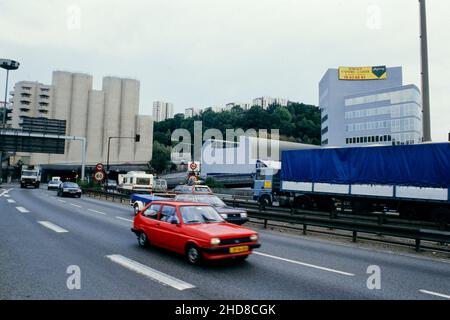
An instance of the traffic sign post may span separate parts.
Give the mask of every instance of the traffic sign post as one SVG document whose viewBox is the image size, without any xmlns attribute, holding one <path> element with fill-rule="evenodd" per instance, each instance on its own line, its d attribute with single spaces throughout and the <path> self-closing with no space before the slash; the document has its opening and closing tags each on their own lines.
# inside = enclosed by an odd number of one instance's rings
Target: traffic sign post
<svg viewBox="0 0 450 320">
<path fill-rule="evenodd" d="M 101 183 L 105 178 L 105 173 L 102 171 L 96 171 L 94 174 L 93 179 L 94 177 L 94 179 L 97 183 Z"/>
</svg>

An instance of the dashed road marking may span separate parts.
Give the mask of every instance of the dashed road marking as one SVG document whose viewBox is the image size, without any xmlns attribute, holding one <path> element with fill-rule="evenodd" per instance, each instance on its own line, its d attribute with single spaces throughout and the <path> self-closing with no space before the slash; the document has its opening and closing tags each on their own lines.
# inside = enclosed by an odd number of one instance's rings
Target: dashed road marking
<svg viewBox="0 0 450 320">
<path fill-rule="evenodd" d="M 334 269 L 319 266 L 299 261 L 292 260 L 275 256 L 259 252 L 253 252 L 254 254 L 274 259 L 287 262 L 304 266 L 320 270 L 339 274 L 349 276 L 354 276 L 354 274 Z"/>
<path fill-rule="evenodd" d="M 26 213 L 30 212 L 30 211 L 23 207 L 16 207 L 17 210 L 22 213 Z"/>
<path fill-rule="evenodd" d="M 104 215 L 106 215 L 106 213 L 91 209 L 87 209 L 88 211 L 99 214 Z"/>
<path fill-rule="evenodd" d="M 116 218 L 121 220 L 129 222 L 133 222 L 133 220 L 125 218 L 124 218 L 117 216 L 116 217 Z"/>
<path fill-rule="evenodd" d="M 448 295 L 444 294 L 431 291 L 421 289 L 421 290 L 418 291 L 425 294 L 426 294 L 435 296 L 443 298 L 448 299 L 450 300 L 450 295 Z"/>
<path fill-rule="evenodd" d="M 71 203 L 70 204 L 70 205 L 78 208 L 83 208 L 81 206 Z"/>
<path fill-rule="evenodd" d="M 8 203 L 15 203 L 16 201 L 12 199 L 7 199 Z"/>
<path fill-rule="evenodd" d="M 120 255 L 109 255 L 105 257 L 116 263 L 128 269 L 145 276 L 155 281 L 164 285 L 169 286 L 176 289 L 181 291 L 183 290 L 195 288 L 195 286 L 184 281 L 178 279 L 154 269 L 140 263 Z"/>
<path fill-rule="evenodd" d="M 59 226 L 47 221 L 38 221 L 38 223 L 51 230 L 58 233 L 66 233 L 69 232 L 65 229 L 64 229 Z"/>
<path fill-rule="evenodd" d="M 11 189 L 2 189 L 3 191 L 4 192 L 0 193 L 0 197 L 5 196 L 7 195 L 9 191 L 13 190 L 13 188 L 9 188 Z M 9 198 L 9 195 L 8 196 Z"/>
<path fill-rule="evenodd" d="M 59 199 L 56 200 L 62 203 L 66 203 L 66 201 Z"/>
</svg>

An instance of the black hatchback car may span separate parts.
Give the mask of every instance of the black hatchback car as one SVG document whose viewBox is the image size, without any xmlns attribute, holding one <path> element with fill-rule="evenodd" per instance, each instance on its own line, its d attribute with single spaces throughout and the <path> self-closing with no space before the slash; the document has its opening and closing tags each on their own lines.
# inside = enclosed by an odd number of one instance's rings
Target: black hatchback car
<svg viewBox="0 0 450 320">
<path fill-rule="evenodd" d="M 232 207 L 226 205 L 220 198 L 215 195 L 211 194 L 178 194 L 174 200 L 179 201 L 184 201 L 197 202 L 209 204 L 215 208 L 216 210 L 227 222 L 239 225 L 245 224 L 249 220 L 245 209 Z"/>
<path fill-rule="evenodd" d="M 68 196 L 81 197 L 81 193 L 82 193 L 81 189 L 78 184 L 71 182 L 64 182 L 59 185 L 59 186 L 57 195 L 61 197 L 66 196 Z"/>
</svg>

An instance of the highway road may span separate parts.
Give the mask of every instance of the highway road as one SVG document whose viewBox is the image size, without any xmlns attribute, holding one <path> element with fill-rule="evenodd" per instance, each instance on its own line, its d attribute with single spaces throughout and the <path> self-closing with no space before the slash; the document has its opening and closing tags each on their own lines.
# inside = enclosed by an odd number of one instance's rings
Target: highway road
<svg viewBox="0 0 450 320">
<path fill-rule="evenodd" d="M 200 266 L 191 266 L 180 256 L 157 248 L 141 249 L 130 229 L 133 217 L 131 207 L 85 197 L 78 199 L 56 197 L 56 192 L 43 189 L 21 189 L 16 185 L 3 185 L 0 189 L 0 299 L 192 299 L 196 300 L 209 299 L 370 299 L 450 299 L 450 261 L 432 259 L 418 256 L 393 253 L 295 236 L 272 231 L 259 230 L 262 246 L 245 262 L 227 261 L 210 263 Z M 73 282 L 74 270 L 79 271 L 79 278 Z M 367 272 L 375 269 L 375 275 Z M 73 287 L 73 283 L 78 283 L 80 287 Z"/>
</svg>

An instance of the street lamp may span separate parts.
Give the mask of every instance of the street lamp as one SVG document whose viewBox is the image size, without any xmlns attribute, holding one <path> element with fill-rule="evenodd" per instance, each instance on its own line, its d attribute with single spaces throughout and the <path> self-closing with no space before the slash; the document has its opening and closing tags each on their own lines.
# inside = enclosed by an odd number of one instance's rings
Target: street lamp
<svg viewBox="0 0 450 320">
<path fill-rule="evenodd" d="M 0 68 L 4 69 L 7 71 L 6 76 L 5 97 L 4 95 L 4 109 L 2 119 L 2 126 L 5 127 L 6 125 L 6 120 L 7 100 L 8 85 L 9 77 L 9 71 L 12 70 L 16 70 L 19 68 L 20 64 L 19 62 L 13 60 L 7 59 L 0 59 Z"/>
<path fill-rule="evenodd" d="M 134 139 L 135 142 L 139 142 L 140 140 L 140 136 L 141 135 L 137 134 L 133 137 L 109 137 L 108 140 L 107 160 L 107 167 L 106 165 L 107 171 L 107 176 L 109 172 L 109 167 L 110 149 L 110 145 L 111 139 Z"/>
<path fill-rule="evenodd" d="M 421 42 L 421 67 L 422 89 L 422 101 L 423 115 L 422 119 L 423 123 L 423 141 L 431 141 L 430 99 L 429 86 L 429 78 L 428 55 L 427 32 L 426 9 L 426 4 L 425 0 L 419 0 L 420 8 L 420 26 L 421 36 L 420 34 Z"/>
<path fill-rule="evenodd" d="M 4 109 L 2 113 L 2 117 L 1 122 L 3 128 L 7 127 L 6 126 L 7 101 L 8 84 L 9 78 L 9 71 L 12 70 L 16 70 L 18 69 L 20 64 L 16 61 L 8 59 L 0 59 L 0 68 L 7 70 L 6 79 L 5 93 L 4 100 Z M 4 152 L 0 151 L 0 185 L 2 182 L 3 174 L 2 170 L 3 158 L 3 153 Z"/>
</svg>

